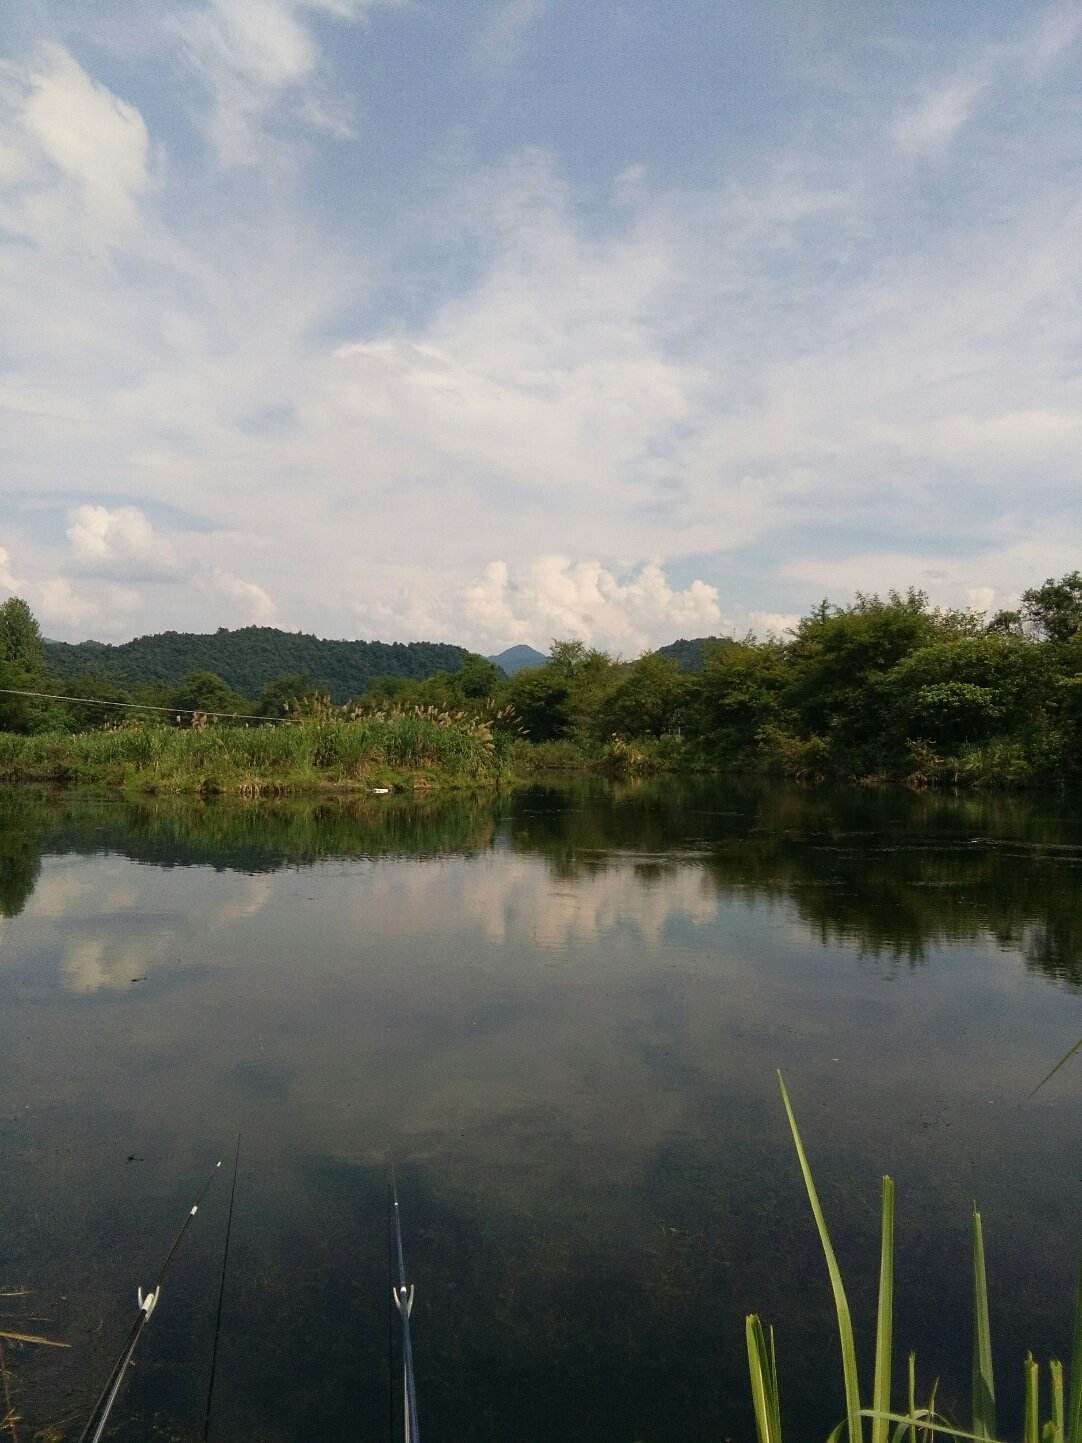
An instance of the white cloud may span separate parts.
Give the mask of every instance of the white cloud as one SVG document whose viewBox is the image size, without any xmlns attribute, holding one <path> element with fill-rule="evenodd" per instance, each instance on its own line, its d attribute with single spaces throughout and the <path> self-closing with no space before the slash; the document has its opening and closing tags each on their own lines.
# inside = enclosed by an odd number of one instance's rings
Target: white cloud
<svg viewBox="0 0 1082 1443">
<path fill-rule="evenodd" d="M 77 627 L 99 617 L 100 613 L 97 603 L 85 595 L 77 593 L 68 579 L 58 576 L 42 581 L 37 590 L 37 599 L 43 617 L 46 622 L 59 624 L 64 627 Z"/>
<path fill-rule="evenodd" d="M 111 231 L 125 228 L 134 218 L 136 201 L 148 182 L 148 132 L 138 109 L 92 80 L 68 52 L 57 44 L 44 44 L 29 78 L 29 84 L 19 118 L 24 131 L 36 141 L 46 158 L 79 188 L 90 222 Z"/>
<path fill-rule="evenodd" d="M 5 547 L 0 546 L 0 588 L 10 592 L 18 592 L 24 583 L 19 578 L 15 576 L 10 567 L 10 554 Z"/>
<path fill-rule="evenodd" d="M 67 534 L 74 559 L 93 574 L 128 574 L 154 577 L 171 573 L 176 568 L 176 558 L 171 543 L 158 534 L 144 512 L 135 507 L 123 506 L 110 509 L 102 505 L 82 505 L 69 511 Z"/>
<path fill-rule="evenodd" d="M 893 131 L 895 141 L 902 150 L 912 153 L 934 152 L 945 147 L 969 119 L 978 100 L 987 86 L 987 80 L 981 75 L 954 77 L 932 89 L 915 105 L 907 109 L 896 119 Z"/>
<path fill-rule="evenodd" d="M 143 596 L 133 588 L 117 584 L 93 585 L 77 590 L 68 577 L 56 576 L 43 580 L 30 590 L 30 598 L 52 630 L 76 630 L 83 636 L 90 627 L 101 637 L 112 637 L 122 634 L 129 625 L 132 616 L 143 608 Z"/>
<path fill-rule="evenodd" d="M 277 608 L 270 594 L 261 585 L 222 570 L 216 570 L 198 578 L 199 585 L 208 591 L 229 599 L 234 602 L 242 620 L 247 624 L 268 625 L 274 622 Z"/>
<path fill-rule="evenodd" d="M 515 575 L 503 560 L 489 563 L 479 580 L 466 589 L 462 609 L 468 621 L 493 645 L 529 640 L 546 644 L 553 639 L 581 639 L 631 656 L 678 636 L 715 632 L 722 621 L 716 588 L 697 579 L 681 590 L 673 590 L 660 566 L 649 562 L 621 578 L 596 560 L 573 561 L 566 557 L 550 556 L 538 559 Z"/>
<path fill-rule="evenodd" d="M 160 81 L 150 137 L 140 117 L 60 50 L 10 62 L 0 77 L 0 301 L 6 348 L 0 391 L 6 486 L 4 536 L 28 591 L 75 627 L 215 627 L 229 611 L 265 621 L 278 610 L 313 631 L 501 643 L 571 632 L 630 653 L 677 633 L 769 624 L 828 592 L 922 581 L 931 556 L 949 550 L 943 600 L 987 585 L 1002 597 L 1077 563 L 1082 394 L 1077 362 L 1082 223 L 1074 172 L 1082 122 L 1073 102 L 1071 7 L 1062 7 L 994 51 L 905 61 L 905 83 L 849 74 L 828 110 L 802 101 L 799 143 L 727 154 L 722 178 L 674 183 L 651 153 L 650 185 L 631 165 L 610 195 L 613 165 L 531 151 L 493 153 L 456 130 L 432 156 L 413 151 L 388 186 L 387 220 L 367 209 L 330 133 L 349 130 L 353 84 L 336 83 L 324 17 L 357 22 L 371 6 L 328 0 L 320 22 L 301 0 L 203 0 L 184 10 L 167 59 L 156 7 L 122 64 Z M 182 124 L 186 104 L 221 132 L 221 154 L 261 164 L 225 182 Z M 107 175 L 65 129 L 64 94 L 117 163 Z M 706 594 L 637 597 L 653 573 L 686 576 L 690 556 Z M 902 127 L 941 162 L 917 167 L 889 129 L 904 109 Z M 365 165 L 394 119 L 364 110 Z M 56 544 L 56 518 L 70 507 L 71 550 Z M 101 505 L 102 477 L 133 506 Z M 483 570 L 494 556 L 507 567 L 502 581 Z M 312 166 L 275 164 L 281 148 Z"/>
<path fill-rule="evenodd" d="M 748 617 L 750 629 L 759 637 L 772 637 L 780 639 L 788 639 L 788 634 L 799 624 L 800 616 L 795 613 L 782 613 L 753 610 Z"/>
<path fill-rule="evenodd" d="M 172 15 L 167 23 L 180 42 L 182 56 L 210 95 L 210 111 L 197 115 L 221 163 L 226 166 L 266 164 L 274 152 L 286 149 L 281 136 L 273 147 L 267 145 L 266 126 L 281 105 L 290 104 L 290 118 L 342 139 L 355 135 L 350 99 L 330 96 L 322 79 L 324 66 L 319 47 L 305 19 L 305 11 L 321 11 L 344 23 L 355 22 L 379 4 L 395 4 L 398 0 L 210 0 Z"/>
</svg>

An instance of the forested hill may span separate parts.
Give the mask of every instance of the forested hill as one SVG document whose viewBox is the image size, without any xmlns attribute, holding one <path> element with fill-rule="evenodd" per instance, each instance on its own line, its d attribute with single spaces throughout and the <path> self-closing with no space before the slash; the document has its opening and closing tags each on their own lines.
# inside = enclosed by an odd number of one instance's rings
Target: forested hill
<svg viewBox="0 0 1082 1443">
<path fill-rule="evenodd" d="M 92 641 L 75 644 L 50 641 L 45 642 L 47 669 L 54 678 L 62 679 L 91 674 L 119 683 L 176 683 L 192 672 L 214 672 L 244 696 L 255 697 L 267 683 L 284 675 L 302 674 L 326 689 L 337 702 L 362 693 L 375 678 L 390 676 L 424 679 L 439 671 L 456 672 L 471 653 L 458 646 L 429 642 L 392 643 L 319 639 L 312 635 L 254 626 L 231 631 L 223 628 L 207 635 L 167 631 L 114 646 Z"/>
<path fill-rule="evenodd" d="M 708 637 L 688 639 L 681 638 L 659 649 L 659 654 L 677 663 L 685 671 L 695 673 L 703 671 L 705 657 L 711 649 L 733 644 L 730 637 Z"/>
</svg>

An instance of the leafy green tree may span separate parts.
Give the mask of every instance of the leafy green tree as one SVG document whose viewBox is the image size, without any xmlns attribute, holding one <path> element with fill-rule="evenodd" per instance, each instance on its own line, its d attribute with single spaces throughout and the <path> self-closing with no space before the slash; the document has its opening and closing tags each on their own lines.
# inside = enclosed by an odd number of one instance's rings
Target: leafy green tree
<svg viewBox="0 0 1082 1443">
<path fill-rule="evenodd" d="M 657 652 L 648 652 L 635 662 L 617 669 L 616 679 L 600 699 L 596 714 L 595 732 L 600 740 L 615 735 L 626 738 L 657 737 L 678 730 L 684 719 L 684 707 L 691 688 L 690 678 L 676 661 Z"/>
<path fill-rule="evenodd" d="M 232 690 L 222 678 L 211 672 L 193 672 L 169 693 L 168 705 L 182 711 L 194 711 L 223 714 L 251 713 L 253 709 L 251 704 L 242 696 Z M 190 724 L 191 717 L 184 717 L 181 724 Z"/>
<path fill-rule="evenodd" d="M 1027 589 L 1022 595 L 1021 606 L 1022 614 L 1041 638 L 1057 643 L 1065 643 L 1082 631 L 1082 572 L 1075 570 L 1059 579 L 1049 578 L 1039 587 Z"/>
<path fill-rule="evenodd" d="M 11 596 L 0 607 L 0 660 L 10 663 L 29 677 L 38 679 L 45 673 L 45 654 L 40 628 L 28 604 L 21 597 Z"/>
<path fill-rule="evenodd" d="M 938 616 L 928 608 L 926 594 L 911 588 L 904 596 L 892 590 L 886 599 L 860 594 L 851 606 L 837 609 L 825 601 L 800 622 L 789 652 L 793 676 L 783 700 L 794 709 L 804 732 L 831 735 L 837 747 L 854 759 L 853 748 L 868 746 L 874 749 L 885 725 L 885 704 L 880 685 L 885 675 L 907 655 L 936 638 Z"/>
<path fill-rule="evenodd" d="M 729 752 L 754 749 L 763 727 L 777 724 L 781 718 L 783 691 L 789 679 L 787 646 L 777 641 L 760 642 L 745 640 L 712 650 L 706 657 L 702 672 L 693 680 L 689 697 L 691 727 L 708 749 Z"/>
<path fill-rule="evenodd" d="M 1017 610 L 1002 609 L 996 611 L 986 624 L 985 630 L 991 634 L 1020 637 L 1024 635 L 1024 625 L 1022 613 Z"/>
<path fill-rule="evenodd" d="M 260 693 L 256 706 L 257 715 L 273 718 L 287 717 L 301 703 L 316 694 L 319 690 L 307 675 L 295 674 L 278 677 L 267 684 Z"/>
<path fill-rule="evenodd" d="M 550 666 L 522 669 L 510 680 L 504 692 L 504 699 L 513 706 L 528 739 L 532 741 L 551 741 L 567 737 L 572 727 L 570 708 L 570 685 L 568 679 L 562 677 Z"/>
<path fill-rule="evenodd" d="M 456 691 L 467 701 L 485 700 L 493 696 L 504 679 L 501 669 L 480 655 L 471 654 L 458 671 L 452 674 L 452 680 Z"/>
<path fill-rule="evenodd" d="M 88 699 L 87 703 L 75 702 L 66 702 L 62 706 L 58 722 L 63 729 L 77 732 L 99 728 L 111 724 L 126 716 L 138 715 L 117 706 L 93 705 L 94 701 L 113 703 L 122 703 L 134 700 L 131 693 L 108 679 L 92 674 L 73 678 L 66 686 L 70 695 Z"/>
<path fill-rule="evenodd" d="M 908 710 L 915 735 L 928 738 L 952 749 L 964 743 L 984 740 L 994 733 L 1002 716 L 1002 708 L 998 705 L 995 692 L 990 688 L 964 681 L 945 681 L 919 687 Z"/>
<path fill-rule="evenodd" d="M 44 654 L 40 628 L 30 608 L 22 598 L 11 596 L 0 607 L 0 730 L 27 733 L 38 729 L 46 715 L 46 709 L 40 700 L 9 694 L 18 691 L 40 690 L 44 679 Z"/>
<path fill-rule="evenodd" d="M 883 692 L 890 704 L 891 730 L 912 737 L 923 737 L 948 746 L 985 739 L 997 733 L 1016 733 L 1036 722 L 1051 693 L 1050 659 L 1045 648 L 1015 636 L 987 632 L 953 641 L 936 641 L 905 656 L 884 679 Z"/>
<path fill-rule="evenodd" d="M 32 701 L 24 696 L 4 694 L 9 691 L 25 691 L 32 680 L 22 669 L 9 662 L 0 660 L 0 731 L 26 733 L 33 730 L 37 711 Z"/>
</svg>

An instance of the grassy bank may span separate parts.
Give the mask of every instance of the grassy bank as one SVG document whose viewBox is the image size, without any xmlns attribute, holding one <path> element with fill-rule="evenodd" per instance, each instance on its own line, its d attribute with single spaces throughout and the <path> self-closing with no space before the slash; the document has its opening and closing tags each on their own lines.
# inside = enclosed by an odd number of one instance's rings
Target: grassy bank
<svg viewBox="0 0 1082 1443">
<path fill-rule="evenodd" d="M 265 726 L 213 726 L 185 729 L 152 723 L 67 735 L 52 732 L 29 736 L 0 732 L 0 781 L 88 786 L 142 793 L 252 794 L 328 790 L 362 790 L 374 787 L 459 787 L 495 784 L 509 772 L 505 748 L 486 724 L 460 715 L 421 709 L 393 714 L 378 714 L 348 719 L 336 716 Z"/>
<path fill-rule="evenodd" d="M 788 780 L 803 783 L 839 783 L 903 785 L 920 790 L 937 787 L 982 790 L 1013 790 L 1057 786 L 1074 779 L 1048 760 L 1038 747 L 1015 741 L 996 740 L 965 745 L 952 752 L 940 752 L 925 742 L 910 742 L 890 756 L 872 762 L 865 756 L 847 758 L 834 752 L 819 738 L 797 739 L 769 728 L 742 749 L 708 749 L 695 739 L 676 735 L 628 740 L 616 736 L 604 743 L 566 739 L 541 742 L 518 741 L 512 754 L 515 773 L 526 779 L 561 772 L 596 772 L 612 776 L 637 776 L 665 773 Z"/>
</svg>

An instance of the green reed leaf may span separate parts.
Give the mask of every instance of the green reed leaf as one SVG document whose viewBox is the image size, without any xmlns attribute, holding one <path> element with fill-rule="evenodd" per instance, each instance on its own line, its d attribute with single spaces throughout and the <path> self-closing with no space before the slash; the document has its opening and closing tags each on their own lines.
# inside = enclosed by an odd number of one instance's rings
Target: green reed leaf
<svg viewBox="0 0 1082 1443">
<path fill-rule="evenodd" d="M 882 1182 L 881 1253 L 872 1407 L 881 1412 L 889 1411 L 891 1388 L 894 1240 L 894 1185 L 890 1176 L 884 1176 Z M 886 1419 L 873 1419 L 870 1443 L 888 1443 L 888 1426 Z"/>
<path fill-rule="evenodd" d="M 759 1316 L 753 1314 L 746 1317 L 746 1337 L 754 1416 L 759 1443 L 781 1443 L 780 1410 L 777 1387 L 772 1328 L 769 1349 Z"/>
<path fill-rule="evenodd" d="M 1082 1438 L 1082 1263 L 1080 1265 L 1076 1289 L 1075 1310 L 1069 1380 L 1069 1400 L 1064 1443 L 1079 1443 Z"/>
<path fill-rule="evenodd" d="M 828 1270 L 834 1299 L 841 1352 L 846 1403 L 849 1443 L 863 1443 L 863 1435 L 856 1354 L 850 1311 L 840 1271 L 830 1238 L 788 1093 L 779 1070 L 778 1076 L 781 1093 L 805 1185 Z"/>
<path fill-rule="evenodd" d="M 1051 1428 L 1050 1443 L 1064 1443 L 1065 1425 L 1064 1390 L 1064 1379 L 1063 1364 L 1054 1358 L 1049 1364 L 1052 1402 L 1052 1417 L 1051 1424 L 1045 1426 Z"/>
<path fill-rule="evenodd" d="M 973 1278 L 974 1282 L 974 1322 L 972 1376 L 972 1426 L 975 1436 L 990 1439 L 995 1435 L 995 1402 L 982 1224 L 980 1214 L 974 1206 L 972 1217 Z"/>
<path fill-rule="evenodd" d="M 1024 1443 L 1041 1443 L 1038 1411 L 1039 1399 L 1039 1366 L 1031 1354 L 1027 1354 L 1024 1366 L 1024 1418 L 1023 1437 Z"/>
</svg>

